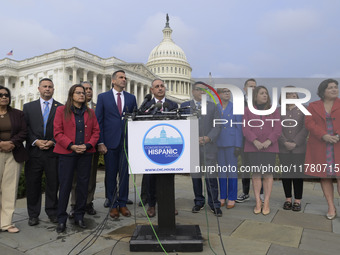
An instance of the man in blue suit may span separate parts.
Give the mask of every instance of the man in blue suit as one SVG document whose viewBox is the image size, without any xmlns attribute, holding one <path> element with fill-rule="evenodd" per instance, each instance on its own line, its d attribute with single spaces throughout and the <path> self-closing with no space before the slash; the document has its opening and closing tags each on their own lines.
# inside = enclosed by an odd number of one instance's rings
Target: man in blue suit
<svg viewBox="0 0 340 255">
<path fill-rule="evenodd" d="M 119 218 L 119 213 L 127 217 L 132 215 L 126 206 L 128 198 L 128 172 L 127 161 L 124 150 L 124 139 L 127 147 L 127 143 L 125 129 L 126 120 L 124 120 L 124 115 L 127 113 L 132 113 L 137 106 L 136 100 L 135 96 L 123 90 L 125 89 L 126 83 L 126 76 L 124 70 L 118 70 L 112 74 L 112 83 L 113 89 L 98 95 L 96 114 L 100 128 L 100 137 L 98 143 L 98 151 L 102 154 L 104 154 L 105 166 L 105 174 L 106 196 L 110 203 L 110 216 L 115 219 Z M 119 195 L 117 192 L 117 174 L 119 174 Z"/>
<path fill-rule="evenodd" d="M 212 102 L 207 102 L 207 115 L 202 115 L 199 119 L 199 138 L 200 166 L 206 167 L 207 170 L 209 166 L 216 166 L 217 152 L 216 139 L 218 138 L 220 131 L 220 124 L 213 128 L 213 119 L 220 119 L 217 108 Z M 208 195 L 208 204 L 212 212 L 218 217 L 222 216 L 222 212 L 220 208 L 221 204 L 218 198 L 218 190 L 217 173 L 207 173 L 205 178 Z M 192 209 L 192 213 L 197 213 L 205 206 L 205 198 L 203 195 L 203 189 L 201 177 L 202 173 L 194 173 L 192 176 L 193 188 L 195 197 L 194 201 L 195 205 Z M 203 82 L 196 82 L 192 87 L 193 100 L 182 103 L 181 108 L 190 106 L 191 110 L 195 110 L 200 109 L 201 105 L 202 96 L 205 86 Z M 188 111 L 183 113 L 190 113 L 189 109 Z"/>
</svg>

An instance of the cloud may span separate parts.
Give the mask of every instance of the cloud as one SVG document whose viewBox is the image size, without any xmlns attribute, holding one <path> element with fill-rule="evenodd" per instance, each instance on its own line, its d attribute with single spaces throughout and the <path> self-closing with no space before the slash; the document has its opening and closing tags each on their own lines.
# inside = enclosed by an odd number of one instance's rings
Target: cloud
<svg viewBox="0 0 340 255">
<path fill-rule="evenodd" d="M 7 19 L 9 18 L 4 19 L 0 17 L 0 34 L 2 35 L 1 40 L 2 48 L 6 47 L 10 50 L 13 49 L 14 53 L 14 59 L 22 59 L 31 57 L 35 55 L 42 54 L 49 52 L 54 51 L 59 48 L 60 42 L 61 39 L 50 31 L 37 22 L 29 20 Z"/>
<path fill-rule="evenodd" d="M 282 10 L 270 12 L 260 19 L 258 28 L 261 33 L 273 39 L 279 39 L 281 40 L 288 37 L 290 40 L 293 36 L 296 37 L 303 38 L 307 34 L 314 31 L 318 27 L 322 24 L 320 14 L 313 10 L 303 9 L 285 9 L 287 10 Z"/>
<path fill-rule="evenodd" d="M 130 61 L 136 62 L 137 61 L 141 62 L 146 63 L 149 55 L 153 48 L 157 46 L 163 39 L 163 35 L 162 31 L 165 26 L 166 18 L 165 20 L 166 14 L 159 12 L 154 15 L 147 18 L 133 38 L 134 42 L 128 42 L 125 40 L 120 41 L 111 47 L 111 51 L 113 55 L 118 57 L 124 55 L 124 60 L 129 62 Z M 180 47 L 185 47 L 189 48 L 191 44 L 191 39 L 193 35 L 193 29 L 187 26 L 180 18 L 175 16 L 170 16 L 170 26 L 173 30 L 172 37 L 173 41 Z M 181 38 L 181 40 L 176 40 L 176 38 Z"/>
</svg>

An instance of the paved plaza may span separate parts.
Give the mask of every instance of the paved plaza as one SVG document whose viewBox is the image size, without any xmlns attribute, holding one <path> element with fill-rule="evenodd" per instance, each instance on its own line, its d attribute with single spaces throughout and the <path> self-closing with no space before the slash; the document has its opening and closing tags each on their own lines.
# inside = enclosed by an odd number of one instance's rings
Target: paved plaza
<svg viewBox="0 0 340 255">
<path fill-rule="evenodd" d="M 210 245 L 216 254 L 224 254 L 221 243 L 222 238 L 226 254 L 257 254 L 261 255 L 300 254 L 316 255 L 325 254 L 339 254 L 340 248 L 340 215 L 331 221 L 326 219 L 327 206 L 319 182 L 304 182 L 304 193 L 301 212 L 286 211 L 282 209 L 284 194 L 281 181 L 274 181 L 271 199 L 271 213 L 266 216 L 253 214 L 253 209 L 255 201 L 251 191 L 251 199 L 241 204 L 236 204 L 235 208 L 229 210 L 223 208 L 223 217 L 216 218 L 208 209 L 194 215 L 191 211 L 193 205 L 193 195 L 191 179 L 189 175 L 176 175 L 175 180 L 176 204 L 179 214 L 176 218 L 176 223 L 184 225 L 199 225 L 204 239 L 203 252 L 199 253 L 192 253 L 168 252 L 168 254 L 215 254 L 211 251 Z M 104 199 L 104 171 L 98 171 L 97 190 L 94 205 L 98 213 L 94 216 L 85 215 L 86 231 L 79 228 L 68 221 L 65 234 L 57 234 L 55 230 L 56 225 L 49 222 L 48 218 L 44 212 L 40 217 L 40 224 L 33 227 L 28 226 L 28 218 L 25 199 L 18 200 L 14 218 L 15 224 L 21 231 L 15 235 L 5 232 L 0 233 L 0 254 L 9 255 L 25 254 L 34 255 L 55 255 L 78 254 L 82 249 L 84 254 L 109 255 L 107 254 L 128 255 L 133 254 L 150 255 L 150 252 L 129 252 L 129 238 L 125 236 L 131 236 L 137 224 L 148 224 L 143 208 L 137 206 L 139 200 L 133 205 L 128 206 L 132 214 L 131 218 L 121 217 L 116 221 L 108 217 L 108 209 L 103 207 Z M 134 189 L 132 179 L 130 176 L 130 199 L 134 200 Z M 141 176 L 136 176 L 136 184 L 140 191 Z M 340 213 L 339 196 L 335 195 L 337 210 Z M 218 234 L 218 221 L 220 226 L 221 238 Z M 157 225 L 157 216 L 151 220 Z M 242 183 L 239 179 L 239 191 Z M 159 252 L 151 254 L 165 254 Z M 71 250 L 78 244 L 77 248 Z"/>
</svg>

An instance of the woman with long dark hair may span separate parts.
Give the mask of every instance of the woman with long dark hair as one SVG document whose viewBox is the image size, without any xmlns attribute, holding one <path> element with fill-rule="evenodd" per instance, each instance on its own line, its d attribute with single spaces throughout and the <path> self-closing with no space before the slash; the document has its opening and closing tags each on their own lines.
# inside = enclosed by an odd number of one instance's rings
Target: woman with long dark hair
<svg viewBox="0 0 340 255">
<path fill-rule="evenodd" d="M 16 233 L 20 230 L 13 224 L 12 220 L 15 207 L 18 185 L 22 163 L 26 160 L 28 160 L 28 155 L 23 145 L 27 135 L 27 128 L 23 112 L 19 110 L 15 109 L 10 106 L 11 100 L 11 94 L 9 89 L 0 85 L 0 191 L 0 226 L 2 231 L 6 231 L 10 233 Z"/>
<path fill-rule="evenodd" d="M 56 113 L 54 121 L 54 137 L 56 141 L 54 152 L 59 154 L 59 168 L 58 172 L 60 185 L 58 211 L 58 220 L 57 233 L 65 232 L 68 215 L 66 211 L 68 203 L 74 175 L 74 171 L 76 171 L 77 180 L 76 193 L 76 203 L 74 209 L 74 223 L 82 228 L 86 228 L 84 221 L 85 208 L 86 204 L 88 184 L 90 175 L 92 155 L 95 151 L 95 147 L 99 137 L 99 126 L 94 111 L 86 106 L 85 89 L 81 84 L 76 84 L 71 87 L 68 94 L 68 98 L 65 106 L 58 107 Z"/>
<path fill-rule="evenodd" d="M 251 112 L 248 106 L 245 110 L 244 118 L 245 124 L 243 128 L 243 131 L 245 139 L 244 152 L 249 153 L 249 165 L 253 168 L 252 177 L 254 193 L 256 201 L 256 205 L 253 212 L 256 214 L 262 213 L 264 215 L 268 215 L 270 212 L 270 208 L 269 201 L 272 189 L 273 179 L 273 173 L 269 171 L 271 167 L 275 167 L 276 155 L 279 151 L 278 144 L 278 139 L 281 134 L 281 126 L 280 121 L 271 121 L 274 119 L 280 119 L 280 115 L 277 108 L 272 114 L 266 115 L 258 115 Z M 271 108 L 271 102 L 267 88 L 263 86 L 257 86 L 253 92 L 253 105 L 256 110 L 267 110 Z M 262 180 L 263 177 L 263 188 L 265 199 L 264 197 L 263 208 L 260 196 Z M 267 168 L 265 172 L 264 166 Z"/>
</svg>

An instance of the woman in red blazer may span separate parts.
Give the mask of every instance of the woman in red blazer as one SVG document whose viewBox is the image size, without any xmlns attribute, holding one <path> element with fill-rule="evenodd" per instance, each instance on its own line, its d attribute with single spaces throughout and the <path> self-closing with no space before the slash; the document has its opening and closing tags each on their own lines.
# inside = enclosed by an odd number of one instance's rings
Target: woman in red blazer
<svg viewBox="0 0 340 255">
<path fill-rule="evenodd" d="M 65 106 L 61 106 L 57 108 L 54 123 L 54 137 L 56 141 L 54 152 L 59 154 L 59 167 L 58 171 L 60 184 L 58 210 L 58 220 L 57 233 L 65 232 L 68 215 L 66 211 L 68 203 L 74 175 L 76 169 L 77 184 L 76 191 L 76 204 L 74 210 L 74 223 L 82 228 L 86 228 L 83 218 L 85 213 L 85 209 L 87 197 L 88 182 L 90 175 L 92 155 L 95 151 L 95 147 L 99 138 L 99 126 L 94 111 L 88 108 L 86 104 L 84 87 L 77 83 L 70 88 L 67 101 Z"/>
<path fill-rule="evenodd" d="M 305 117 L 305 126 L 309 132 L 309 136 L 307 144 L 305 166 L 305 173 L 310 176 L 321 177 L 320 181 L 323 192 L 328 204 L 328 212 L 325 216 L 330 220 L 335 218 L 336 214 L 336 209 L 334 203 L 334 199 L 333 178 L 336 177 L 338 193 L 340 194 L 340 144 L 339 140 L 340 128 L 340 104 L 338 82 L 332 79 L 328 79 L 320 83 L 318 90 L 318 95 L 321 99 L 321 100 L 310 103 L 308 109 L 311 115 Z"/>
</svg>

